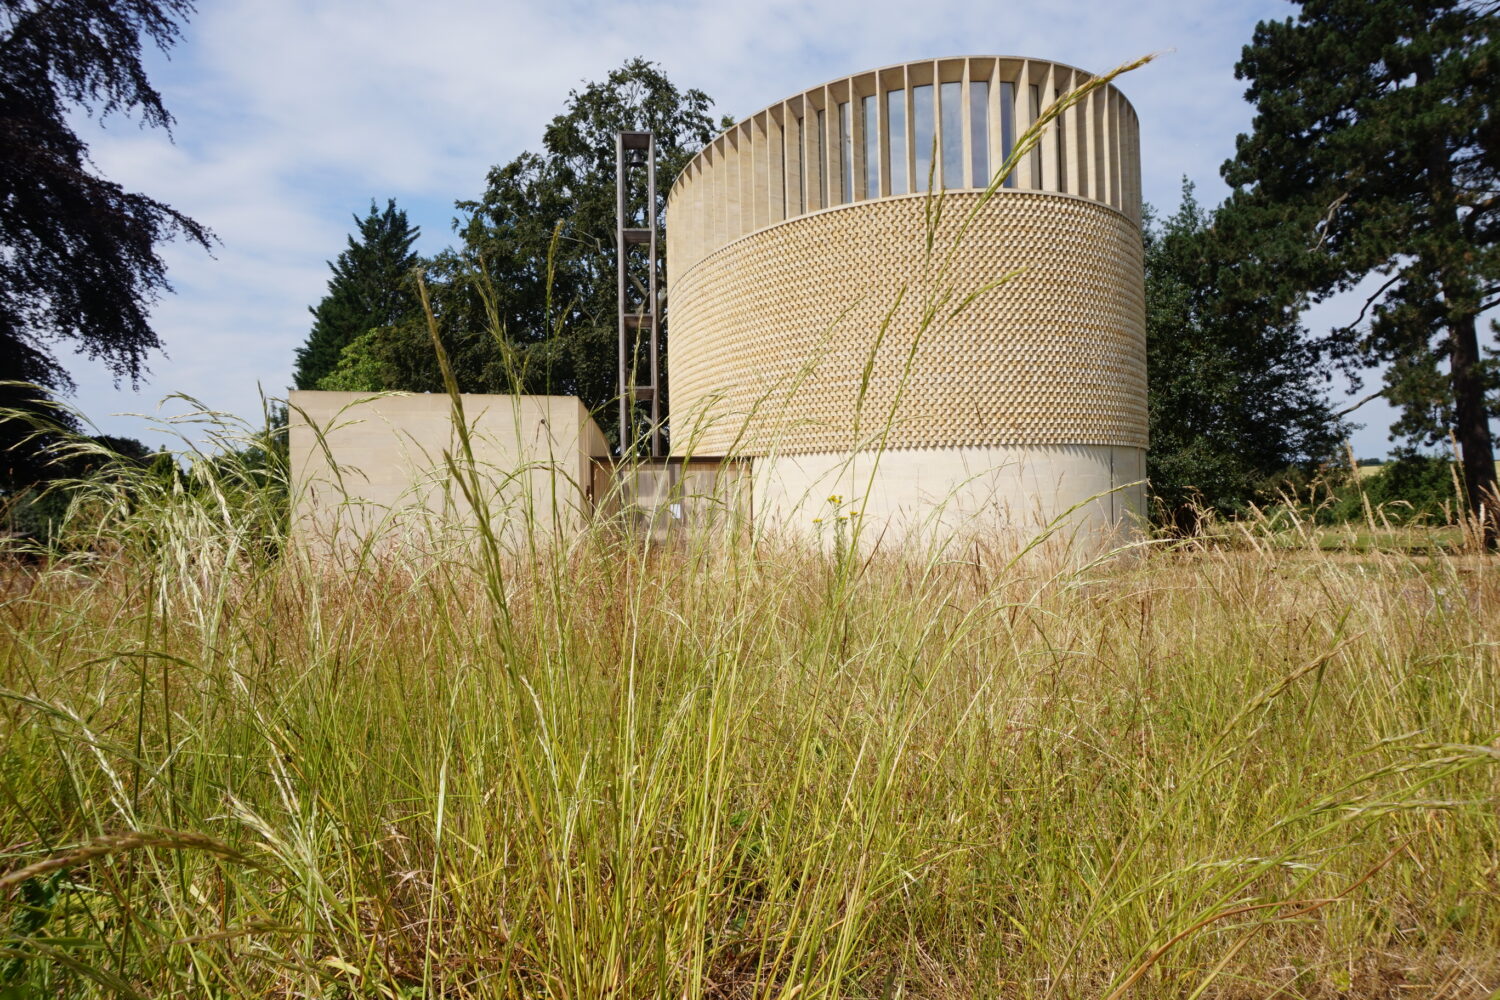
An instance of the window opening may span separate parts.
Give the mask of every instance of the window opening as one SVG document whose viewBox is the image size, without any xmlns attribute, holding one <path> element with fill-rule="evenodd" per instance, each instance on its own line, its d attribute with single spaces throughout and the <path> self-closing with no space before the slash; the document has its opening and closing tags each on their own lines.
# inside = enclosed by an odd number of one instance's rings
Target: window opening
<svg viewBox="0 0 1500 1000">
<path fill-rule="evenodd" d="M 1067 189 L 1066 136 L 1065 125 L 1065 114 L 1060 114 L 1055 118 L 1056 128 L 1057 172 L 1057 190 L 1064 193 Z M 1060 96 L 1058 91 L 1054 90 L 1053 97 L 1054 105 Z"/>
<path fill-rule="evenodd" d="M 1041 143 L 1039 141 L 1031 150 L 1031 159 L 1033 188 L 1039 189 L 1043 188 Z M 1032 126 L 1039 120 L 1041 111 L 1040 86 L 1032 83 L 1029 87 L 1030 101 L 1030 115 L 1029 122 Z"/>
<path fill-rule="evenodd" d="M 890 185 L 889 194 L 895 195 L 908 193 L 907 172 L 908 157 L 905 94 L 903 89 L 887 91 L 887 135 L 890 171 Z"/>
<path fill-rule="evenodd" d="M 912 191 L 927 191 L 931 176 L 936 126 L 934 102 L 934 89 L 930 84 L 912 88 L 913 108 L 912 136 L 915 165 L 912 181 Z"/>
<path fill-rule="evenodd" d="M 797 143 L 797 159 L 796 164 L 797 186 L 797 209 L 799 215 L 806 213 L 806 198 L 804 161 L 805 157 L 805 133 L 804 120 L 801 116 L 796 119 Z"/>
<path fill-rule="evenodd" d="M 1077 148 L 1079 168 L 1078 170 L 1077 193 L 1085 197 L 1091 195 L 1088 188 L 1089 180 L 1087 165 L 1088 161 L 1088 140 L 1090 116 L 1088 110 L 1091 97 L 1087 103 L 1077 105 L 1081 113 L 1079 117 L 1080 125 L 1075 138 Z"/>
<path fill-rule="evenodd" d="M 850 102 L 841 102 L 839 106 L 840 128 L 841 183 L 841 201 L 845 203 L 853 201 L 854 186 L 853 181 L 852 117 Z"/>
<path fill-rule="evenodd" d="M 783 119 L 780 129 L 782 156 L 781 175 L 782 211 L 781 218 L 784 220 L 792 216 L 790 186 L 788 182 L 790 159 L 790 153 L 787 132 Z"/>
<path fill-rule="evenodd" d="M 1015 97 L 1014 84 L 1010 82 L 1002 82 L 1000 92 L 1000 132 L 1002 161 L 1009 158 L 1014 151 L 1016 138 L 1015 105 Z M 1014 169 L 1004 182 L 1006 188 L 1016 188 L 1017 182 Z"/>
<path fill-rule="evenodd" d="M 958 82 L 942 83 L 940 92 L 941 110 L 942 185 L 951 189 L 964 187 L 962 143 L 963 138 L 962 117 L 962 84 Z"/>
<path fill-rule="evenodd" d="M 818 109 L 816 115 L 816 147 L 819 208 L 825 208 L 829 206 L 827 176 L 826 134 L 826 121 L 824 109 Z"/>
<path fill-rule="evenodd" d="M 975 187 L 987 187 L 991 176 L 989 164 L 989 85 L 988 81 L 971 81 L 969 93 L 971 140 L 971 164 L 972 182 Z M 1003 88 L 1010 85 L 1002 83 L 1002 101 L 1004 92 Z"/>
</svg>

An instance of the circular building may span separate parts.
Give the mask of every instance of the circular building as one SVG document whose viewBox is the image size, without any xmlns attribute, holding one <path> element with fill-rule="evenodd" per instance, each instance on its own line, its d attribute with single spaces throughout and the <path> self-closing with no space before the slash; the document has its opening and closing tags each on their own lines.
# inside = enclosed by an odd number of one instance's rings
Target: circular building
<svg viewBox="0 0 1500 1000">
<path fill-rule="evenodd" d="M 1089 80 L 1091 75 L 1057 63 L 1010 57 L 960 57 L 914 62 L 856 74 L 798 93 L 739 122 L 701 151 L 674 182 L 667 204 L 668 299 L 671 306 L 669 383 L 675 456 L 748 458 L 752 468 L 755 514 L 795 526 L 831 523 L 854 512 L 882 527 L 1035 531 L 1058 522 L 1095 533 L 1131 523 L 1142 507 L 1147 414 L 1138 122 L 1130 105 L 1112 85 L 1095 89 L 1046 128 L 1034 150 L 1012 157 L 1027 130 L 1053 101 Z M 1008 158 L 1015 167 L 997 188 L 990 182 Z"/>
</svg>

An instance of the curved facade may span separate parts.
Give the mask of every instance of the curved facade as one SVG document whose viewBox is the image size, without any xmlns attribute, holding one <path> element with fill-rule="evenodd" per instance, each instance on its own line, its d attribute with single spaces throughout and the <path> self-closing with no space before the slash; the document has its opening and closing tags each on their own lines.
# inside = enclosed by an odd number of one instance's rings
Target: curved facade
<svg viewBox="0 0 1500 1000">
<path fill-rule="evenodd" d="M 982 190 L 1045 106 L 1089 78 L 1078 69 L 1035 60 L 967 56 L 912 63 L 859 74 L 795 95 L 740 122 L 699 153 L 674 183 L 667 206 L 668 293 L 671 306 L 670 386 L 675 454 L 751 456 L 756 463 L 757 509 L 816 510 L 829 494 L 855 498 L 865 515 L 930 522 L 935 508 L 986 524 L 1042 523 L 1096 494 L 1110 494 L 1084 507 L 1091 523 L 1117 522 L 1140 502 L 1146 439 L 1145 345 L 1137 122 L 1128 102 L 1111 85 L 1096 90 L 1064 114 L 988 199 Z"/>
</svg>

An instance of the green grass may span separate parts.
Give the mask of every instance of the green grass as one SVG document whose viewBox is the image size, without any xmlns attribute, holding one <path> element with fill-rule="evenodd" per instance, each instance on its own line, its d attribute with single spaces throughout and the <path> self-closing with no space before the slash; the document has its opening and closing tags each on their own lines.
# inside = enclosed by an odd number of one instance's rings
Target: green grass
<svg viewBox="0 0 1500 1000">
<path fill-rule="evenodd" d="M 1459 555 L 1473 550 L 1473 538 L 1463 525 L 1405 524 L 1371 524 L 1367 522 L 1352 522 L 1330 525 L 1309 524 L 1268 531 L 1258 524 L 1247 533 L 1242 521 L 1216 525 L 1210 537 L 1232 547 L 1266 546 L 1290 553 L 1302 552 L 1310 546 L 1329 553 L 1379 553 L 1415 556 L 1438 554 Z"/>
<path fill-rule="evenodd" d="M 90 509 L 91 544 L 41 567 L 9 570 L 0 643 L 0 872 L 0 988 L 6 996 L 647 997 L 978 997 L 1411 996 L 1488 996 L 1500 950 L 1499 574 L 1444 555 L 1422 562 L 1377 551 L 1353 565 L 1320 550 L 1156 548 L 1081 571 L 979 549 L 954 562 L 912 550 L 838 557 L 772 539 L 701 538 L 653 550 L 598 529 L 571 545 L 413 564 L 384 560 L 347 575 L 244 542 L 267 527 L 260 493 L 232 477 L 163 487 L 150 503 Z"/>
</svg>

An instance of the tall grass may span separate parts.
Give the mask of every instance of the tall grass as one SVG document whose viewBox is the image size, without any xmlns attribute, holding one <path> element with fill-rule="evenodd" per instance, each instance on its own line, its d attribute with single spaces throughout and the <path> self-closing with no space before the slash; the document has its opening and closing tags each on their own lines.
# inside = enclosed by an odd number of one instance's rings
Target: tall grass
<svg viewBox="0 0 1500 1000">
<path fill-rule="evenodd" d="M 1280 550 L 1163 548 L 1083 572 L 970 554 L 960 561 L 886 554 L 855 562 L 763 537 L 743 545 L 641 546 L 601 528 L 570 545 L 370 567 L 353 578 L 242 540 L 262 501 L 221 461 L 223 483 L 171 490 L 89 521 L 91 544 L 40 568 L 10 568 L 0 647 L 0 842 L 4 849 L 0 984 L 13 995 L 963 997 L 1412 995 L 1484 996 L 1499 983 L 1500 759 L 1500 581 L 1484 562 Z M 482 578 L 504 575 L 504 607 Z"/>
</svg>

